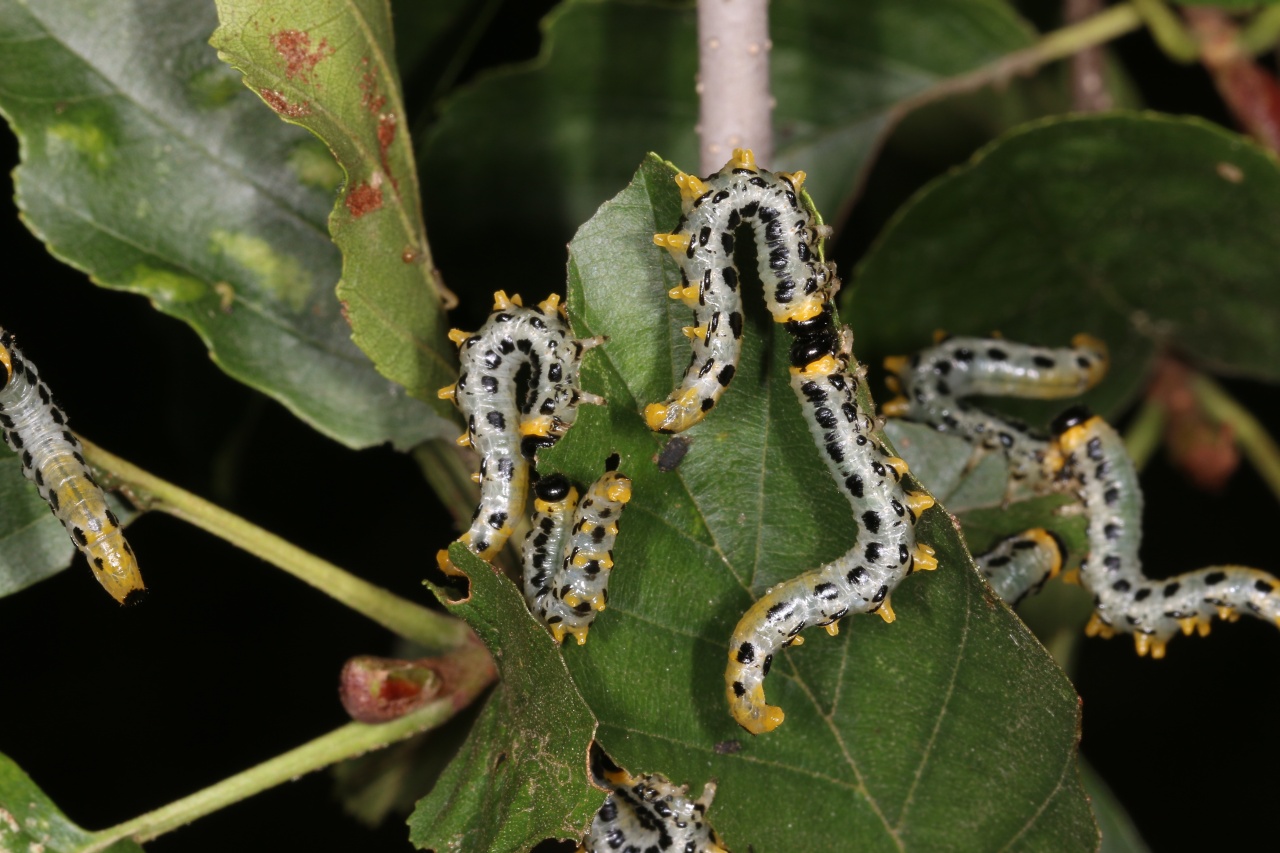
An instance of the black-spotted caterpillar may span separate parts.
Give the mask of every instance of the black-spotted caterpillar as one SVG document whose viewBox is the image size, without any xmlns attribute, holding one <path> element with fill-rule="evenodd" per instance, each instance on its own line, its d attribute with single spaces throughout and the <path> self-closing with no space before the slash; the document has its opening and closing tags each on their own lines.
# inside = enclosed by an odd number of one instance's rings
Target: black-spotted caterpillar
<svg viewBox="0 0 1280 853">
<path fill-rule="evenodd" d="M 899 356 L 885 361 L 903 396 L 885 407 L 888 413 L 906 416 L 960 436 L 984 450 L 1000 450 L 1009 458 L 1011 477 L 1027 478 L 1035 492 L 1066 491 L 1081 501 L 1086 516 L 1089 551 L 1081 567 L 1079 583 L 1093 595 L 1096 609 L 1085 631 L 1091 636 L 1132 633 L 1138 653 L 1163 658 L 1168 640 L 1178 632 L 1207 634 L 1213 615 L 1232 620 L 1242 611 L 1280 624 L 1280 581 L 1260 570 L 1237 566 L 1209 567 L 1159 581 L 1146 579 L 1139 560 L 1142 498 L 1134 466 L 1119 435 L 1105 421 L 1076 406 L 1055 419 L 1053 439 L 1034 437 L 995 415 L 979 411 L 960 398 L 970 395 L 1058 398 L 1085 390 L 1097 382 L 1106 366 L 1106 349 L 1097 341 L 1081 334 L 1065 350 L 1032 347 L 1000 339 L 952 338 L 909 359 Z M 1061 541 L 1039 527 L 1011 537 L 975 560 L 998 594 L 1014 604 L 1057 573 L 1064 559 Z"/>
<path fill-rule="evenodd" d="M 933 346 L 910 357 L 896 356 L 885 359 L 888 385 L 901 395 L 881 406 L 884 416 L 902 417 L 928 424 L 941 432 L 959 436 L 975 446 L 969 468 L 990 452 L 1001 452 L 1008 461 L 1011 490 L 1019 482 L 1029 482 L 1034 490 L 1042 491 L 1049 478 L 1045 470 L 1049 447 L 1048 437 L 1031 433 L 1025 424 L 989 412 L 967 401 L 969 397 L 1013 397 L 1027 399 L 1059 399 L 1078 395 L 1096 385 L 1109 367 L 1106 345 L 1085 334 L 1076 335 L 1070 348 L 1037 347 L 1005 340 L 970 337 L 944 337 Z"/>
<path fill-rule="evenodd" d="M 1106 345 L 1089 335 L 1078 334 L 1067 348 L 1047 348 L 994 338 L 940 336 L 934 346 L 909 357 L 895 356 L 885 359 L 887 385 L 900 395 L 882 406 L 884 415 L 911 419 L 960 438 L 974 446 L 967 467 L 971 468 L 988 453 L 1002 453 L 1009 466 L 1006 502 L 1020 484 L 1041 495 L 1054 489 L 1056 451 L 1049 437 L 1030 431 L 1025 424 L 980 408 L 967 399 L 974 396 L 1032 399 L 1058 399 L 1077 395 L 1097 385 L 1109 366 Z M 999 542 L 990 552 L 974 556 L 980 571 L 1001 597 L 1013 605 L 1037 591 L 1060 572 L 1066 557 L 1062 541 L 1050 531 L 1036 527 Z"/>
<path fill-rule="evenodd" d="M 20 456 L 24 475 L 34 483 L 55 516 L 63 523 L 76 547 L 84 554 L 101 586 L 122 605 L 136 602 L 145 590 L 133 551 L 124 538 L 122 527 L 87 467 L 79 441 L 66 426 L 66 417 L 53 401 L 35 366 L 20 353 L 11 334 L 0 328 L 0 364 L 5 382 L 0 390 L 0 426 L 9 447 Z"/>
<path fill-rule="evenodd" d="M 579 645 L 585 643 L 587 631 L 597 612 L 605 608 L 608 598 L 608 581 L 613 564 L 612 548 L 618 532 L 617 520 L 631 496 L 631 481 L 615 471 L 619 459 L 615 456 L 608 461 L 606 473 L 589 487 L 581 500 L 577 489 L 563 475 L 555 474 L 541 478 L 535 488 L 535 508 L 531 518 L 531 528 L 522 545 L 525 596 L 531 611 L 548 626 L 557 642 L 562 642 L 566 634 L 572 634 Z"/>
<path fill-rule="evenodd" d="M 1077 406 L 1055 420 L 1056 442 L 1065 488 L 1073 490 L 1085 507 L 1089 552 L 1081 566 L 1080 582 L 1094 597 L 1095 611 L 1086 629 L 1087 635 L 1109 637 L 1117 633 L 1132 633 L 1138 653 L 1162 659 L 1167 643 L 1178 632 L 1207 634 L 1214 615 L 1232 622 L 1244 612 L 1280 625 L 1280 580 L 1257 569 L 1238 566 L 1212 566 L 1161 580 L 1149 580 L 1143 573 L 1138 554 L 1141 538 L 1142 497 L 1135 467 L 1119 434 L 1102 419 Z"/>
<path fill-rule="evenodd" d="M 772 173 L 757 168 L 750 151 L 736 150 L 725 168 L 705 181 L 682 173 L 676 177 L 683 201 L 683 218 L 671 232 L 654 235 L 654 243 L 669 249 L 682 270 L 682 283 L 669 294 L 694 309 L 695 325 L 684 330 L 693 342 L 693 357 L 680 387 L 666 401 L 648 406 L 643 416 L 651 429 L 674 433 L 697 423 L 713 406 L 735 373 L 743 325 L 738 273 L 733 258 L 735 234 L 740 225 L 751 224 L 759 247 L 759 272 L 770 314 L 795 337 L 790 349 L 791 383 L 828 467 L 850 501 L 861 527 L 855 547 L 839 559 L 772 588 L 743 615 L 732 635 L 725 678 L 727 696 L 734 719 L 751 733 L 769 732 L 783 721 L 783 710 L 765 703 L 763 682 L 776 651 L 801 641 L 800 631 L 819 624 L 835 635 L 838 620 L 851 613 L 877 612 L 889 622 L 894 619 L 888 595 L 913 570 L 937 568 L 931 547 L 915 541 L 913 528 L 918 515 L 934 503 L 928 494 L 907 492 L 901 481 L 908 468 L 875 434 L 876 420 L 858 406 L 857 393 L 860 379 L 846 328 L 836 328 L 831 300 L 838 285 L 833 267 L 819 259 L 819 223 L 798 196 L 805 174 Z"/>
<path fill-rule="evenodd" d="M 716 786 L 712 781 L 706 784 L 701 795 L 695 800 L 689 799 L 687 787 L 677 786 L 659 774 L 634 776 L 620 770 L 604 774 L 612 792 L 596 815 L 577 853 L 614 853 L 660 851 L 675 853 L 730 853 L 721 844 L 714 830 L 705 818 L 715 794 Z"/>
<path fill-rule="evenodd" d="M 575 341 L 567 326 L 556 294 L 531 309 L 523 306 L 520 298 L 497 291 L 491 316 L 476 334 L 451 329 L 449 336 L 460 348 L 460 369 L 458 383 L 440 389 L 440 398 L 453 400 L 466 418 L 467 432 L 458 439 L 460 445 L 474 447 L 481 457 L 480 471 L 473 477 L 480 485 L 480 500 L 469 527 L 460 539 L 472 552 L 489 561 L 502 549 L 525 510 L 532 462 L 538 449 L 553 446 L 574 423 L 579 403 L 603 404 L 603 399 L 581 390 L 578 378 L 582 353 L 601 342 L 598 338 Z M 589 488 L 583 501 L 564 477 L 555 476 L 539 481 L 532 527 L 523 547 L 525 594 L 531 610 L 548 625 L 558 643 L 571 633 L 581 645 L 597 610 L 604 609 L 618 515 L 630 497 L 630 481 L 615 471 L 616 457 L 605 475 Z M 458 574 L 443 550 L 437 556 L 442 571 Z M 528 369 L 524 399 L 520 400 L 521 368 Z"/>
</svg>

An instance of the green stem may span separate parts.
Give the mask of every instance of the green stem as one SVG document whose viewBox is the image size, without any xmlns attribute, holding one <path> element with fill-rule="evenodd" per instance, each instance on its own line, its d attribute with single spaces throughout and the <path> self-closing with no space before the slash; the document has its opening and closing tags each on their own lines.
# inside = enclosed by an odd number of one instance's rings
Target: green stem
<svg viewBox="0 0 1280 853">
<path fill-rule="evenodd" d="M 1190 64 L 1198 61 L 1200 54 L 1198 43 L 1183 23 L 1181 18 L 1162 0 L 1132 0 L 1133 5 L 1147 25 L 1153 38 L 1164 53 L 1173 61 L 1183 64 Z"/>
<path fill-rule="evenodd" d="M 1165 421 L 1165 409 L 1160 405 L 1149 400 L 1144 402 L 1123 438 L 1126 449 L 1137 471 L 1143 470 L 1161 442 Z"/>
<path fill-rule="evenodd" d="M 1280 5 L 1263 8 L 1241 31 L 1237 40 L 1240 47 L 1255 56 L 1274 48 L 1280 40 Z"/>
<path fill-rule="evenodd" d="M 340 761 L 355 757 L 441 725 L 474 700 L 493 678 L 494 670 L 483 647 L 477 642 L 460 649 L 453 657 L 462 679 L 453 692 L 395 721 L 376 725 L 350 723 L 298 747 L 186 797 L 128 821 L 92 834 L 90 842 L 76 853 L 95 853 L 122 839 L 130 838 L 139 843 L 145 842 L 258 793 Z"/>
<path fill-rule="evenodd" d="M 1280 500 L 1280 447 L 1255 416 L 1232 398 L 1228 392 L 1212 379 L 1202 374 L 1195 374 L 1191 381 L 1191 388 L 1197 399 L 1208 415 L 1216 421 L 1228 424 L 1232 429 L 1234 437 L 1243 452 L 1264 479 L 1275 496 Z"/>
<path fill-rule="evenodd" d="M 1143 20 L 1132 4 L 1125 3 L 1117 5 L 1087 19 L 1061 28 L 1043 36 L 1032 46 L 1006 55 L 970 72 L 946 79 L 901 102 L 895 112 L 905 112 L 941 98 L 976 90 L 992 84 L 1005 82 L 1014 75 L 1028 73 L 1045 64 L 1072 56 L 1082 50 L 1105 43 L 1140 28 Z"/>
<path fill-rule="evenodd" d="M 344 570 L 213 504 L 152 475 L 84 440 L 85 458 L 124 486 L 143 506 L 173 515 L 267 561 L 399 635 L 437 652 L 459 647 L 471 633 L 465 623 L 401 598 Z"/>
</svg>

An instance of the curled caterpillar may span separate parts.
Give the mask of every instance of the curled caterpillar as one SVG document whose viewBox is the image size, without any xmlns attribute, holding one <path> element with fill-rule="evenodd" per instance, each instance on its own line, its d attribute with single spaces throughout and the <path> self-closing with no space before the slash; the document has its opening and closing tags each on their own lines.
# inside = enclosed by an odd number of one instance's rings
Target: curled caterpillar
<svg viewBox="0 0 1280 853">
<path fill-rule="evenodd" d="M 1086 629 L 1087 635 L 1109 637 L 1117 633 L 1132 633 L 1138 653 L 1162 659 L 1169 639 L 1178 632 L 1207 634 L 1214 615 L 1233 622 L 1243 612 L 1280 625 L 1280 581 L 1263 571 L 1239 566 L 1212 566 L 1159 581 L 1145 578 L 1139 559 L 1142 498 L 1136 470 L 1118 433 L 1100 418 L 1077 406 L 1063 413 L 1054 423 L 1064 480 L 1085 506 L 1089 552 L 1081 568 L 1080 582 L 1094 597 L 1095 611 Z"/>
<path fill-rule="evenodd" d="M 631 480 L 615 471 L 619 458 L 615 455 L 609 459 L 606 473 L 589 487 L 580 501 L 578 491 L 564 476 L 557 474 L 541 477 L 535 488 L 535 508 L 531 518 L 531 528 L 522 546 L 525 597 L 532 613 L 548 626 L 557 643 L 562 642 L 566 634 L 572 634 L 579 645 L 585 643 L 588 630 L 598 611 L 605 609 L 608 598 L 607 587 L 613 563 L 612 550 L 618 531 L 617 522 L 631 495 Z"/>
<path fill-rule="evenodd" d="M 852 505 L 861 527 L 855 547 L 838 560 L 773 587 L 741 617 L 730 642 L 725 693 L 735 720 L 754 735 L 777 728 L 785 716 L 780 708 L 766 704 L 763 683 L 776 651 L 801 641 L 800 632 L 811 625 L 822 625 L 834 636 L 838 620 L 853 612 L 877 612 L 888 622 L 894 618 L 888 595 L 912 570 L 937 568 L 931 547 L 914 541 L 914 521 L 935 501 L 925 493 L 907 493 L 901 481 L 908 468 L 874 433 L 876 421 L 859 407 L 856 392 L 861 381 L 846 329 L 836 329 L 831 299 L 838 283 L 832 266 L 819 260 L 819 224 L 798 197 L 805 174 L 772 173 L 756 168 L 751 152 L 737 149 L 726 167 L 705 180 L 678 174 L 684 215 L 672 233 L 655 235 L 654 242 L 671 250 L 682 270 L 682 284 L 669 293 L 694 309 L 696 325 L 685 330 L 693 340 L 693 358 L 680 387 L 666 401 L 646 407 L 644 416 L 651 429 L 675 433 L 699 421 L 714 405 L 735 371 L 742 328 L 741 304 L 733 252 L 737 227 L 750 223 L 760 249 L 760 273 L 770 314 L 795 337 L 790 349 L 790 382 L 828 467 Z"/>
<path fill-rule="evenodd" d="M 707 782 L 697 800 L 690 800 L 687 786 L 676 786 L 659 774 L 633 776 L 623 771 L 605 773 L 606 783 L 613 790 L 596 815 L 577 853 L 624 853 L 628 851 L 670 851 L 674 853 L 729 853 L 705 818 L 715 794 L 715 782 Z"/>
<path fill-rule="evenodd" d="M 76 547 L 85 555 L 99 583 L 120 604 L 131 604 L 140 599 L 145 589 L 133 551 L 123 536 L 123 530 L 87 466 L 77 437 L 67 429 L 65 415 L 52 401 L 49 389 L 39 377 L 36 367 L 20 353 L 11 334 L 0 329 L 0 364 L 5 382 L 0 390 L 0 422 L 6 443 L 20 458 L 25 476 L 34 483 L 55 516 L 63 523 Z"/>
<path fill-rule="evenodd" d="M 965 439 L 975 447 L 968 466 L 972 468 L 987 452 L 1001 452 L 1009 462 L 1010 489 L 1024 480 L 1043 491 L 1050 479 L 1045 467 L 1051 452 L 1048 438 L 1031 432 L 1025 424 L 987 412 L 966 399 L 974 396 L 1013 397 L 1027 399 L 1057 399 L 1078 395 L 1098 384 L 1108 368 L 1107 346 L 1089 335 L 1078 334 L 1069 348 L 1045 348 L 993 338 L 949 337 L 910 357 L 896 356 L 886 358 L 887 385 L 901 395 L 881 406 L 885 416 L 909 418 Z"/>
<path fill-rule="evenodd" d="M 452 400 L 466 417 L 467 431 L 457 440 L 460 445 L 473 447 L 483 460 L 476 478 L 480 485 L 480 500 L 469 527 L 459 539 L 474 553 L 491 561 L 510 537 L 515 521 L 524 515 L 529 483 L 530 464 L 538 449 L 553 446 L 575 422 L 579 403 L 604 403 L 601 398 L 582 391 L 577 380 L 583 351 L 600 343 L 600 339 L 574 340 L 565 322 L 558 297 L 554 294 L 533 308 L 524 307 L 518 295 L 509 298 L 500 290 L 494 294 L 494 311 L 476 334 L 451 329 L 449 336 L 459 347 L 460 367 L 458 383 L 440 389 L 439 398 Z M 518 400 L 518 373 L 528 366 L 528 389 L 523 401 Z M 440 567 L 449 574 L 458 574 L 443 550 L 437 556 Z"/>
</svg>

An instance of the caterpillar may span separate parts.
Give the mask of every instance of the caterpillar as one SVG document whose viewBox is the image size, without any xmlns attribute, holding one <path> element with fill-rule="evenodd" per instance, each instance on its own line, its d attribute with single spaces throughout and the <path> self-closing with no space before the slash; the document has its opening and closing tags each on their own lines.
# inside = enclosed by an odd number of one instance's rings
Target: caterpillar
<svg viewBox="0 0 1280 853">
<path fill-rule="evenodd" d="M 717 834 L 705 818 L 715 794 L 715 782 L 708 782 L 697 800 L 689 799 L 687 786 L 676 786 L 659 774 L 635 776 L 619 770 L 603 774 L 611 792 L 595 817 L 577 853 L 612 853 L 632 851 L 671 851 L 675 853 L 730 853 L 721 844 Z"/>
<path fill-rule="evenodd" d="M 612 547 L 618 532 L 617 520 L 631 496 L 631 481 L 616 471 L 619 459 L 615 453 L 606 464 L 606 473 L 589 487 L 580 501 L 578 491 L 563 475 L 555 474 L 542 477 L 535 486 L 535 508 L 531 518 L 531 528 L 521 547 L 525 596 L 531 612 L 547 625 L 557 643 L 563 642 L 565 635 L 570 633 L 581 646 L 597 612 L 606 608 L 608 579 L 613 566 Z"/>
<path fill-rule="evenodd" d="M 575 341 L 565 323 L 557 294 L 531 308 L 524 307 L 519 296 L 496 291 L 492 313 L 476 334 L 453 329 L 447 335 L 459 347 L 460 367 L 458 382 L 439 389 L 439 398 L 452 400 L 465 416 L 468 428 L 457 444 L 473 447 L 482 458 L 479 472 L 472 477 L 480 484 L 480 500 L 468 528 L 459 539 L 480 558 L 490 561 L 502 549 L 525 510 L 530 477 L 530 464 L 539 449 L 553 446 L 575 422 L 579 403 L 603 404 L 603 399 L 581 390 L 578 377 L 582 353 L 602 342 L 597 338 Z M 460 573 L 448 560 L 447 550 L 438 552 L 437 562 L 448 575 Z M 520 368 L 527 367 L 529 375 L 524 401 L 518 400 Z"/>
<path fill-rule="evenodd" d="M 1066 546 L 1055 533 L 1044 528 L 1032 528 L 1001 540 L 990 550 L 974 558 L 980 572 L 1000 597 L 1011 605 L 1015 605 L 1040 591 L 1046 583 L 1059 575 L 1066 560 Z"/>
<path fill-rule="evenodd" d="M 1073 490 L 1085 508 L 1089 551 L 1080 570 L 1080 582 L 1094 597 L 1095 611 L 1086 628 L 1086 634 L 1108 638 L 1118 633 L 1132 633 L 1138 654 L 1164 658 L 1167 642 L 1178 632 L 1208 634 L 1213 616 L 1234 622 L 1244 612 L 1280 625 L 1280 580 L 1257 569 L 1238 566 L 1212 566 L 1159 581 L 1144 576 L 1138 554 L 1141 538 L 1142 497 L 1135 468 L 1118 433 L 1101 418 L 1075 406 L 1055 419 L 1056 447 L 1064 488 Z"/>
<path fill-rule="evenodd" d="M 55 516 L 63 523 L 74 545 L 87 559 L 99 583 L 120 604 L 133 604 L 140 599 L 145 589 L 134 553 L 123 535 L 123 529 L 86 464 L 78 438 L 66 427 L 66 417 L 52 399 L 34 364 L 23 356 L 10 333 L 0 328 L 0 364 L 5 382 L 0 390 L 0 423 L 6 444 L 20 457 L 24 475 L 33 482 Z"/>
<path fill-rule="evenodd" d="M 754 735 L 772 730 L 785 719 L 782 709 L 767 705 L 762 684 L 777 650 L 801 642 L 800 631 L 819 624 L 834 636 L 839 620 L 850 613 L 875 612 L 893 622 L 889 594 L 911 571 L 937 568 L 931 547 L 915 541 L 913 525 L 920 514 L 935 503 L 927 493 L 906 491 L 901 481 L 908 468 L 875 434 L 876 420 L 860 408 L 856 393 L 861 381 L 847 329 L 835 326 L 832 298 L 839 284 L 833 267 L 819 258 L 819 223 L 799 197 L 805 173 L 773 173 L 757 168 L 750 150 L 737 149 L 725 167 L 705 180 L 681 173 L 674 178 L 681 191 L 683 215 L 675 230 L 654 235 L 654 243 L 670 250 L 681 270 L 681 284 L 668 294 L 694 310 L 695 325 L 684 330 L 693 342 L 693 357 L 680 386 L 666 399 L 643 410 L 649 428 L 662 432 L 678 432 L 698 422 L 713 407 L 735 374 L 743 326 L 738 272 L 732 257 L 738 227 L 750 223 L 760 250 L 759 273 L 770 313 L 794 338 L 789 351 L 791 384 L 829 469 L 850 502 L 861 525 L 856 545 L 840 559 L 770 588 L 740 619 L 730 641 L 725 679 L 727 699 L 734 719 Z"/>
<path fill-rule="evenodd" d="M 1029 399 L 1057 399 L 1077 395 L 1095 386 L 1106 372 L 1109 362 L 1106 344 L 1086 334 L 1075 335 L 1070 348 L 1046 348 L 992 338 L 942 337 L 935 345 L 912 356 L 893 356 L 885 359 L 886 383 L 898 396 L 880 407 L 885 416 L 915 419 L 945 433 L 957 435 L 975 446 L 967 467 L 971 469 L 986 453 L 1001 452 L 1008 461 L 1010 478 L 1006 501 L 1018 482 L 1027 482 L 1042 492 L 1050 477 L 1045 468 L 1052 447 L 1047 437 L 1031 432 L 1025 424 L 987 412 L 965 399 L 974 396 L 996 396 Z"/>
</svg>

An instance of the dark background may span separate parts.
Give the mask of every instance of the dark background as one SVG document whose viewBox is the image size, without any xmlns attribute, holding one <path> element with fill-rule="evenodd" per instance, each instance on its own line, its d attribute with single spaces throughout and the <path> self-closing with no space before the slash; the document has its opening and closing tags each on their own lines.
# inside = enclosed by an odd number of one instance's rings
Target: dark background
<svg viewBox="0 0 1280 853">
<path fill-rule="evenodd" d="M 151 810 L 344 724 L 336 693 L 337 671 L 353 653 L 392 654 L 394 641 L 385 631 L 294 579 L 175 519 L 152 513 L 131 526 L 130 537 L 140 555 L 152 599 L 131 610 L 110 607 L 78 556 L 71 569 L 0 603 L 0 647 L 3 657 L 0 721 L 5 750 L 78 824 L 98 829 Z M 81 433 L 117 454 L 401 595 L 426 602 L 420 583 L 448 521 L 410 458 L 386 448 L 351 452 L 310 431 L 278 405 L 224 377 L 187 327 L 154 311 L 143 298 L 93 288 L 84 275 L 54 261 L 18 221 L 11 200 L 1 221 L 7 264 L 0 323 L 16 332 Z M 1274 773 L 1280 753 L 1273 737 L 1280 636 L 1265 624 L 1247 619 L 1201 640 L 1176 639 L 1162 663 L 1137 658 L 1128 639 L 1084 642 L 1075 679 L 1084 701 L 1083 752 L 1124 801 L 1152 849 L 1189 849 L 1223 842 L 1223 824 L 1209 815 L 1268 814 L 1280 792 Z M 1277 502 L 1251 470 L 1242 469 L 1220 496 L 1195 492 L 1158 457 L 1143 475 L 1147 501 L 1144 559 L 1154 577 L 1231 559 L 1276 570 L 1280 565 L 1264 534 L 1276 517 Z M 373 834 L 345 815 L 332 795 L 331 774 L 317 773 L 245 801 L 147 845 L 155 851 L 405 849 L 406 828 L 392 818 Z M 985 140 L 960 138 L 938 159 L 921 161 L 918 146 L 890 142 L 836 254 L 845 270 L 909 193 Z M 1231 126 L 1202 70 L 1168 64 L 1142 34 L 1121 40 L 1118 52 L 1150 107 L 1181 113 L 1196 112 Z M 536 54 L 543 3 L 507 3 L 463 75 Z M 1231 389 L 1258 412 L 1275 400 L 1270 388 L 1232 382 Z M 17 163 L 16 141 L 0 130 L 0 164 Z M 415 86 L 424 86 L 429 69 L 408 81 L 411 104 Z M 451 282 L 448 247 L 436 257 Z"/>
</svg>

